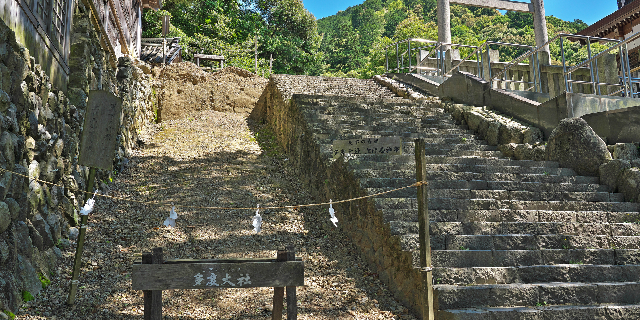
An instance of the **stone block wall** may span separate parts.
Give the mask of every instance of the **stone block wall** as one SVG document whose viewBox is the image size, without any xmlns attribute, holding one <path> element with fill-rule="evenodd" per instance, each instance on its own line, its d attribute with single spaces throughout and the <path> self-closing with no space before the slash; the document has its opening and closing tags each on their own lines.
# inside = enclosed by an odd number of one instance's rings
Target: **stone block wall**
<svg viewBox="0 0 640 320">
<path fill-rule="evenodd" d="M 117 70 L 112 69 L 107 62 L 107 56 L 100 46 L 99 39 L 91 24 L 88 10 L 79 1 L 72 28 L 69 81 L 66 93 L 52 85 L 51 81 L 29 52 L 16 41 L 15 33 L 0 19 L 0 168 L 27 176 L 31 179 L 5 171 L 0 172 L 0 310 L 15 310 L 21 305 L 23 291 L 36 296 L 42 288 L 39 277 L 56 277 L 56 260 L 62 256 L 58 246 L 68 244 L 69 228 L 77 223 L 79 206 L 83 204 L 79 189 L 84 190 L 88 169 L 77 164 L 80 139 L 89 90 L 108 90 L 123 99 L 123 110 L 115 164 L 117 168 L 127 162 L 126 158 L 137 140 L 137 131 L 153 119 L 154 99 L 151 76 L 146 75 L 127 58 L 120 58 Z M 32 180 L 38 179 L 59 185 L 63 188 Z M 99 176 L 104 177 L 113 173 L 100 171 Z"/>
</svg>

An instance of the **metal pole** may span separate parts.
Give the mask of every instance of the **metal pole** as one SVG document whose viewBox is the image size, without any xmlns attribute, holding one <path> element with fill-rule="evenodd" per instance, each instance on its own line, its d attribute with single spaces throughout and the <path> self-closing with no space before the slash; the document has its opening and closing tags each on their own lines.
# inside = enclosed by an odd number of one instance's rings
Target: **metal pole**
<svg viewBox="0 0 640 320">
<path fill-rule="evenodd" d="M 629 97 L 633 98 L 634 96 L 633 84 L 632 79 L 630 64 L 629 62 L 628 45 L 626 42 L 624 46 L 625 48 L 625 55 L 626 69 L 628 74 L 629 90 Z"/>
<path fill-rule="evenodd" d="M 385 72 L 388 72 L 389 71 L 388 62 L 388 48 L 386 48 L 385 51 Z"/>
<path fill-rule="evenodd" d="M 594 95 L 596 92 L 596 87 L 593 69 L 593 64 L 594 63 L 590 62 L 590 73 L 592 84 L 592 88 Z M 591 54 L 592 56 L 590 45 L 590 39 L 587 39 L 588 55 L 588 59 L 591 60 Z"/>
<path fill-rule="evenodd" d="M 600 83 L 599 76 L 599 70 L 598 63 L 598 59 L 594 59 L 595 63 L 596 75 L 596 79 L 597 83 Z M 600 95 L 601 95 L 601 87 L 599 84 L 595 87 L 597 87 L 597 94 Z M 591 40 L 589 39 L 588 39 L 589 41 Z"/>
<path fill-rule="evenodd" d="M 537 74 L 538 78 L 539 92 L 542 93 L 543 91 L 541 80 L 541 70 L 539 58 L 538 52 L 536 52 L 536 55 L 535 59 L 537 67 Z"/>
<path fill-rule="evenodd" d="M 477 71 L 477 74 L 479 78 L 482 78 L 481 73 L 481 61 L 480 54 L 481 48 L 477 48 L 475 52 L 476 52 Z"/>
<path fill-rule="evenodd" d="M 396 70 L 399 74 L 400 66 L 399 53 L 398 42 L 396 42 L 396 54 L 397 66 Z"/>
<path fill-rule="evenodd" d="M 73 270 L 71 282 L 71 287 L 69 292 L 67 304 L 71 305 L 74 304 L 78 285 L 78 278 L 80 271 L 81 262 L 86 230 L 88 219 L 88 215 L 81 215 L 80 230 L 78 238 Z M 90 198 L 90 194 L 93 190 L 94 182 L 96 174 L 96 168 L 90 166 L 89 178 L 87 182 L 87 187 L 84 199 L 85 203 Z"/>
<path fill-rule="evenodd" d="M 619 47 L 619 51 L 621 67 L 622 80 L 624 93 L 626 97 L 629 97 L 627 87 L 626 70 L 622 48 L 623 47 Z"/>
<path fill-rule="evenodd" d="M 537 82 L 536 73 L 537 75 L 536 68 L 536 63 L 534 59 L 535 57 L 537 60 L 537 56 L 538 55 L 534 56 L 533 55 L 529 57 L 530 61 L 531 68 L 531 75 L 530 79 L 532 80 L 533 84 L 534 91 L 538 91 Z"/>
<path fill-rule="evenodd" d="M 254 45 L 254 56 L 255 66 L 255 70 L 256 76 L 258 73 L 258 62 L 257 58 L 258 52 L 257 54 L 258 44 L 258 36 L 256 33 L 254 40 L 255 38 Z"/>
<path fill-rule="evenodd" d="M 408 40 L 408 54 L 409 60 L 408 58 L 409 64 L 409 68 L 408 73 L 411 73 L 412 64 L 411 63 L 412 56 L 411 53 L 411 40 Z"/>
<path fill-rule="evenodd" d="M 568 84 L 568 80 L 566 72 L 566 64 L 563 46 L 563 37 L 560 37 L 560 46 L 562 59 L 563 69 L 563 73 L 565 84 L 565 91 L 567 92 L 571 92 L 569 82 Z"/>
</svg>

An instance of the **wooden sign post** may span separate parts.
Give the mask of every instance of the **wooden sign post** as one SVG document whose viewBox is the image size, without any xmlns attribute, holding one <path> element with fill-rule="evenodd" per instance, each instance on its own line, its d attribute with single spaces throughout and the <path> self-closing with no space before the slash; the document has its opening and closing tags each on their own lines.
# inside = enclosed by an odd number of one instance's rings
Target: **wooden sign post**
<svg viewBox="0 0 640 320">
<path fill-rule="evenodd" d="M 96 173 L 96 168 L 112 171 L 113 167 L 113 161 L 115 154 L 116 144 L 120 122 L 122 99 L 107 91 L 99 90 L 92 90 L 89 94 L 81 139 L 81 145 L 78 163 L 90 168 L 84 202 L 88 200 L 93 190 Z M 88 219 L 88 215 L 81 215 L 80 228 L 77 245 L 71 283 L 67 303 L 70 305 L 74 304 L 77 290 L 84 242 Z"/>
<path fill-rule="evenodd" d="M 288 247 L 286 251 L 279 251 L 277 259 L 237 259 L 227 260 L 210 259 L 206 260 L 183 259 L 162 261 L 162 248 L 154 248 L 152 253 L 143 254 L 142 263 L 133 265 L 132 278 L 132 289 L 144 291 L 144 320 L 162 320 L 162 290 L 175 289 L 251 288 L 256 287 L 274 287 L 274 298 L 273 319 L 282 319 L 283 290 L 277 290 L 287 287 L 287 320 L 297 320 L 297 310 L 296 287 L 304 285 L 304 265 L 302 261 L 295 257 L 294 247 Z"/>
<path fill-rule="evenodd" d="M 427 292 L 425 309 L 423 311 L 424 315 L 423 319 L 434 320 L 433 283 L 432 279 L 433 275 L 432 270 L 430 238 L 430 221 L 428 207 L 428 186 L 424 184 L 417 187 L 418 214 L 419 230 L 419 244 L 420 256 L 419 260 L 421 269 L 426 272 L 423 279 Z M 425 140 L 421 138 L 415 140 L 415 153 L 416 181 L 426 181 L 426 161 Z"/>
</svg>

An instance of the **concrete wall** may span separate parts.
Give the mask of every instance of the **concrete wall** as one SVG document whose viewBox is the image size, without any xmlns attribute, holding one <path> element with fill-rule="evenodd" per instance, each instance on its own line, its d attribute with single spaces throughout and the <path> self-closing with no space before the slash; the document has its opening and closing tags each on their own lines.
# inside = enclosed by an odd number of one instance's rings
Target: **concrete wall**
<svg viewBox="0 0 640 320">
<path fill-rule="evenodd" d="M 79 207 L 82 203 L 82 194 L 75 190 L 84 189 L 88 169 L 77 164 L 80 137 L 83 129 L 84 116 L 89 90 L 102 89 L 112 92 L 123 99 L 122 122 L 115 159 L 115 169 L 125 162 L 131 147 L 136 143 L 137 130 L 153 117 L 154 97 L 151 86 L 152 80 L 127 59 L 121 59 L 117 69 L 111 69 L 100 46 L 98 37 L 90 22 L 88 11 L 79 3 L 74 19 L 70 60 L 71 68 L 66 92 L 53 84 L 43 68 L 16 39 L 16 35 L 4 22 L 0 21 L 0 123 L 0 167 L 65 187 L 53 186 L 7 172 L 0 172 L 0 310 L 17 310 L 22 303 L 22 292 L 27 291 L 36 297 L 42 286 L 38 277 L 67 277 L 59 272 L 56 264 L 61 255 L 60 246 L 69 246 L 69 228 L 77 223 Z M 107 180 L 111 172 L 99 171 L 98 180 Z"/>
<path fill-rule="evenodd" d="M 550 65 L 541 65 L 540 75 L 539 76 L 542 87 L 542 92 L 547 94 L 550 97 L 554 97 L 565 91 L 565 85 L 562 66 Z M 480 78 L 480 71 L 484 70 L 483 79 L 490 80 L 489 75 L 493 76 L 501 72 L 509 63 L 507 62 L 500 62 L 498 57 L 491 57 L 491 63 L 485 62 L 483 66 L 474 61 L 465 61 L 459 66 L 460 71 L 472 74 Z M 598 60 L 598 71 L 600 78 L 600 82 L 613 83 L 618 83 L 617 73 L 610 71 L 617 70 L 617 65 L 615 59 L 615 55 L 606 55 Z M 506 74 L 506 79 L 512 81 L 518 81 L 533 82 L 532 66 L 528 64 L 519 64 L 511 67 Z M 492 88 L 522 91 L 527 91 L 533 84 L 520 83 L 500 81 L 492 81 Z M 591 78 L 589 69 L 581 68 L 572 73 L 572 80 L 589 81 Z M 572 84 L 572 91 L 576 93 L 594 94 L 592 86 L 587 84 Z M 418 65 L 422 67 L 436 68 L 438 61 L 434 58 L 425 58 Z M 603 85 L 601 92 L 607 94 L 612 93 L 618 89 L 614 87 L 606 88 Z M 456 66 L 461 60 L 451 60 L 451 66 Z M 425 75 L 436 75 L 433 72 Z"/>
<path fill-rule="evenodd" d="M 640 106 L 626 108 L 601 112 L 584 115 L 582 117 L 592 128 L 607 144 L 628 143 L 640 142 Z"/>
<path fill-rule="evenodd" d="M 488 82 L 471 74 L 463 72 L 455 72 L 453 76 L 439 86 L 436 95 L 442 98 L 450 98 L 453 102 L 477 106 L 485 106 L 539 128 L 547 138 L 562 119 L 572 117 L 582 117 L 588 114 L 598 113 L 606 111 L 618 110 L 640 105 L 640 100 L 628 98 L 564 92 L 552 99 L 543 103 L 538 102 L 510 91 L 495 89 L 491 89 Z M 400 80 L 408 82 L 418 87 L 425 86 L 433 93 L 435 85 L 431 83 L 419 84 L 422 80 L 418 77 L 405 75 L 396 77 Z M 536 94 L 532 93 L 531 97 L 537 100 L 543 100 Z"/>
</svg>

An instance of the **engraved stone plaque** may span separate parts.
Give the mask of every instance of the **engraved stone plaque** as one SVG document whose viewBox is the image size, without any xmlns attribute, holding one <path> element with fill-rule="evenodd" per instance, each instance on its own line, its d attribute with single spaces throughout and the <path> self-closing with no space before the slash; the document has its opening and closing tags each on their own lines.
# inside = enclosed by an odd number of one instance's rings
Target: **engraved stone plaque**
<svg viewBox="0 0 640 320">
<path fill-rule="evenodd" d="M 122 99 L 109 92 L 101 90 L 92 90 L 89 94 L 85 116 L 78 163 L 85 166 L 108 170 L 113 170 L 113 160 L 115 155 L 116 141 L 120 125 Z"/>
<path fill-rule="evenodd" d="M 399 137 L 378 137 L 374 138 L 365 138 L 346 140 L 334 140 L 333 145 L 333 158 L 337 158 L 342 155 L 351 154 L 349 155 L 370 154 L 377 154 L 400 155 L 402 154 L 402 139 Z"/>
</svg>

